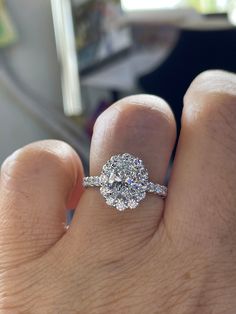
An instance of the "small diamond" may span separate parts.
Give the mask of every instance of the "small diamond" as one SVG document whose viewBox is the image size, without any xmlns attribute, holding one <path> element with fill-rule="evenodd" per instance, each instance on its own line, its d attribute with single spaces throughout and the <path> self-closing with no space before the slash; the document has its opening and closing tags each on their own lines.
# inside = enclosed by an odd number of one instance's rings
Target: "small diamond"
<svg viewBox="0 0 236 314">
<path fill-rule="evenodd" d="M 125 182 L 129 185 L 132 185 L 133 182 L 131 178 L 127 178 Z"/>
<path fill-rule="evenodd" d="M 119 176 L 114 173 L 116 172 L 112 172 L 109 177 L 109 181 L 108 179 L 109 184 L 112 184 L 116 182 L 121 182 L 122 180 Z"/>
<path fill-rule="evenodd" d="M 113 184 L 115 181 L 116 176 L 114 172 L 111 172 L 110 176 L 109 177 L 109 181 L 107 181 L 111 184 Z"/>
<path fill-rule="evenodd" d="M 143 191 L 146 191 L 148 186 L 147 185 L 145 182 L 144 185 L 143 183 L 141 187 Z"/>
<path fill-rule="evenodd" d="M 134 164 L 137 166 L 143 165 L 142 164 L 142 160 L 141 160 L 137 158 L 134 160 Z"/>
<path fill-rule="evenodd" d="M 100 190 L 102 194 L 102 195 L 106 195 L 110 194 L 110 192 L 109 188 L 105 187 L 101 187 Z"/>
<path fill-rule="evenodd" d="M 118 182 L 122 182 L 122 180 L 120 176 L 116 176 L 115 181 Z"/>
<path fill-rule="evenodd" d="M 94 177 L 94 182 L 93 182 L 95 186 L 99 186 L 100 184 L 100 179 L 97 175 L 97 177 Z"/>
<path fill-rule="evenodd" d="M 161 186 L 160 189 L 160 194 L 165 197 L 167 193 L 167 188 L 163 186 Z"/>
<path fill-rule="evenodd" d="M 86 180 L 88 185 L 90 185 L 94 182 L 92 182 L 92 178 L 91 177 L 87 177 L 87 179 Z"/>
<path fill-rule="evenodd" d="M 128 203 L 128 207 L 131 209 L 133 209 L 137 207 L 139 205 L 138 202 L 137 202 L 134 200 L 130 200 Z"/>
<path fill-rule="evenodd" d="M 108 170 L 108 166 L 109 165 L 105 164 L 102 169 L 104 170 L 102 171 L 107 171 Z"/>
<path fill-rule="evenodd" d="M 126 209 L 127 208 L 125 204 L 122 200 L 118 200 L 116 204 L 116 208 L 120 211 L 122 211 Z"/>
<path fill-rule="evenodd" d="M 132 156 L 127 153 L 126 153 L 122 155 L 122 158 L 125 160 L 130 160 L 130 156 Z"/>
<path fill-rule="evenodd" d="M 102 174 L 100 178 L 100 182 L 103 184 L 107 183 L 108 181 L 108 177 L 104 174 Z"/>
<path fill-rule="evenodd" d="M 140 173 L 142 176 L 142 178 L 146 178 L 147 179 L 148 178 L 148 174 L 146 169 L 142 169 L 141 168 Z"/>
<path fill-rule="evenodd" d="M 158 186 L 157 185 L 155 192 L 157 193 L 161 193 L 162 191 L 162 189 Z"/>
<path fill-rule="evenodd" d="M 110 160 L 111 160 L 112 163 L 116 163 L 118 161 L 119 157 L 118 156 L 120 155 L 115 155 L 117 156 L 112 156 Z"/>
<path fill-rule="evenodd" d="M 157 185 L 155 188 L 155 193 L 160 194 L 158 193 L 163 193 L 162 188 L 161 187 Z"/>
<path fill-rule="evenodd" d="M 114 199 L 111 197 L 107 199 L 106 200 L 107 205 L 112 206 L 114 205 Z"/>
<path fill-rule="evenodd" d="M 144 192 L 140 198 L 140 200 L 141 200 L 145 199 L 146 195 L 146 192 Z"/>
<path fill-rule="evenodd" d="M 132 187 L 134 190 L 138 190 L 139 188 L 139 184 L 135 183 L 132 183 Z"/>
<path fill-rule="evenodd" d="M 150 181 L 148 188 L 149 193 L 150 192 L 154 192 L 155 190 L 155 184 L 151 182 Z"/>
</svg>

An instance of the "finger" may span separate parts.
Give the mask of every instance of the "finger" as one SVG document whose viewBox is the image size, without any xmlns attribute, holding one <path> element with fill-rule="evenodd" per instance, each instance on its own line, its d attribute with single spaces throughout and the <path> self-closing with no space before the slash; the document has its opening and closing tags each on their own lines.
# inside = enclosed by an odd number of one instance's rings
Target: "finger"
<svg viewBox="0 0 236 314">
<path fill-rule="evenodd" d="M 83 171 L 81 163 L 79 158 L 72 148 L 63 142 L 55 141 L 42 141 L 27 146 L 17 151 L 6 160 L 3 165 L 1 170 L 0 191 L 0 244 L 1 260 L 0 264 L 19 263 L 39 255 L 50 247 L 61 237 L 65 230 L 66 214 L 66 205 L 73 197 L 73 202 L 80 197 L 79 193 L 82 191 L 77 182 L 81 182 Z M 75 194 L 74 188 L 77 188 L 77 197 Z"/>
<path fill-rule="evenodd" d="M 175 141 L 175 123 L 172 112 L 167 104 L 158 97 L 143 95 L 126 98 L 116 103 L 103 113 L 98 119 L 95 126 L 92 140 L 90 160 L 90 171 L 91 175 L 100 175 L 103 166 L 111 156 L 121 153 L 129 153 L 142 159 L 149 173 L 149 180 L 162 184 L 164 181 L 170 158 Z M 144 238 L 152 235 L 156 230 L 160 219 L 162 215 L 164 201 L 156 195 L 148 194 L 135 210 L 128 209 L 120 214 L 115 208 L 107 205 L 98 188 L 88 188 L 84 194 L 79 205 L 73 224 L 76 230 L 81 233 L 85 230 L 96 228 L 97 232 L 101 232 L 106 235 L 110 232 L 115 233 L 122 233 L 122 237 L 128 236 L 131 243 L 132 234 L 136 239 Z M 81 228 L 77 228 L 77 222 L 79 218 Z"/>
<path fill-rule="evenodd" d="M 171 181 L 165 217 L 166 225 L 172 230 L 184 236 L 185 240 L 189 240 L 195 243 L 205 244 L 209 250 L 210 244 L 205 238 L 215 241 L 223 236 L 227 229 L 227 234 L 232 235 L 230 228 L 234 234 L 236 219 L 235 211 L 236 205 L 236 195 L 235 191 L 236 181 L 236 129 L 235 125 L 236 117 L 236 75 L 219 71 L 209 71 L 198 76 L 190 87 L 185 97 L 185 101 L 182 122 L 182 129 Z"/>
</svg>

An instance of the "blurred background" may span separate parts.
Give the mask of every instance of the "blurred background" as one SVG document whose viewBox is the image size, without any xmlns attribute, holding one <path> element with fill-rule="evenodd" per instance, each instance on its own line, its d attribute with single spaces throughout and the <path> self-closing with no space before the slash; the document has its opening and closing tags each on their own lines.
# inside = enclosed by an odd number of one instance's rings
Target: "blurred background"
<svg viewBox="0 0 236 314">
<path fill-rule="evenodd" d="M 152 93 L 165 98 L 170 104 L 176 117 L 179 130 L 182 107 L 182 99 L 185 91 L 195 76 L 206 69 L 221 69 L 236 72 L 236 0 L 72 0 L 39 0 L 35 1 L 19 0 L 0 0 L 0 163 L 16 149 L 30 142 L 42 139 L 54 138 L 66 141 L 76 149 L 82 158 L 87 172 L 90 141 L 94 123 L 98 115 L 119 98 L 136 93 Z"/>
</svg>

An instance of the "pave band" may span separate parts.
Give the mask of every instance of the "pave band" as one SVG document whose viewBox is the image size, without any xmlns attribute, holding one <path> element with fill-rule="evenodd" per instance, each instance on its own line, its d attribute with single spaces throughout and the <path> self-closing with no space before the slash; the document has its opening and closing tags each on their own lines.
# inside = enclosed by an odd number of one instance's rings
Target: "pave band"
<svg viewBox="0 0 236 314">
<path fill-rule="evenodd" d="M 148 182 L 147 187 L 145 191 L 151 193 L 157 194 L 159 196 L 163 198 L 166 198 L 168 189 L 166 188 L 168 187 L 158 184 L 156 184 L 152 182 Z M 102 181 L 102 177 L 100 176 L 92 176 L 88 177 L 84 177 L 83 181 L 83 185 L 85 188 L 90 187 L 100 187 L 102 186 L 101 181 Z"/>
<path fill-rule="evenodd" d="M 102 168 L 101 176 L 95 176 L 85 177 L 83 180 L 84 187 L 100 187 L 100 192 L 105 199 L 107 204 L 116 208 L 117 210 L 122 211 L 129 208 L 132 209 L 136 208 L 142 200 L 146 197 L 146 193 L 153 193 L 162 198 L 166 198 L 168 190 L 166 186 L 151 182 L 148 179 L 148 172 L 144 165 L 142 160 L 127 153 L 123 154 L 117 155 L 111 157 Z"/>
</svg>

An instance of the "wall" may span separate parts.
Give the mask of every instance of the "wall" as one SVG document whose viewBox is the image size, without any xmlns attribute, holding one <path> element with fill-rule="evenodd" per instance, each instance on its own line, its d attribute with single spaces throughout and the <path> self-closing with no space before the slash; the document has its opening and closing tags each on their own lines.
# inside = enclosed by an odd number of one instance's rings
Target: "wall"
<svg viewBox="0 0 236 314">
<path fill-rule="evenodd" d="M 4 50 L 0 51 L 0 68 L 7 72 L 16 85 L 31 97 L 41 101 L 45 105 L 52 107 L 62 112 L 62 102 L 60 80 L 59 66 L 57 60 L 50 6 L 50 1 L 46 0 L 29 1 L 27 0 L 6 0 L 8 9 L 18 31 L 19 39 L 15 45 Z M 5 157 L 16 149 L 30 142 L 41 139 L 56 137 L 54 133 L 48 129 L 27 111 L 23 109 L 19 99 L 15 96 L 14 91 L 9 90 L 0 80 L 0 164 Z"/>
</svg>

